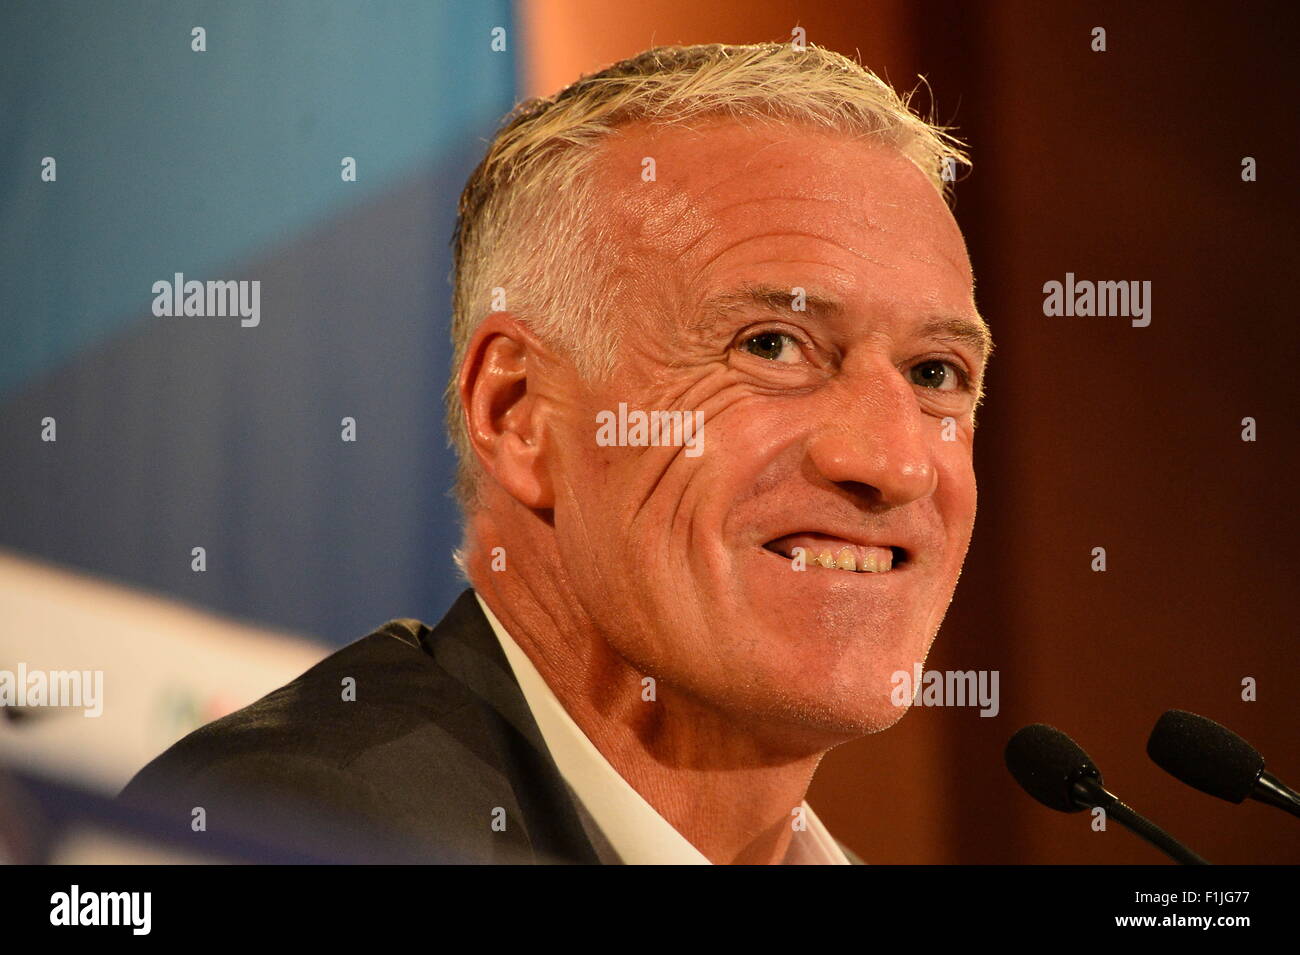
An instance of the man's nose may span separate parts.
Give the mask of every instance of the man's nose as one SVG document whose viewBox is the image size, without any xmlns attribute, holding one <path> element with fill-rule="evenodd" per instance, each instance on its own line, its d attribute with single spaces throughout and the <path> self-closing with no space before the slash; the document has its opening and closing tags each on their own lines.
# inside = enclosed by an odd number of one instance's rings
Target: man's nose
<svg viewBox="0 0 1300 955">
<path fill-rule="evenodd" d="M 842 392 L 807 445 L 812 464 L 823 477 L 867 497 L 872 505 L 882 508 L 899 507 L 934 493 L 938 476 L 930 451 L 941 422 L 920 409 L 914 386 L 897 369 L 891 368 L 886 373 L 873 373 L 865 392 L 860 386 L 854 389 L 850 401 L 844 402 Z"/>
</svg>

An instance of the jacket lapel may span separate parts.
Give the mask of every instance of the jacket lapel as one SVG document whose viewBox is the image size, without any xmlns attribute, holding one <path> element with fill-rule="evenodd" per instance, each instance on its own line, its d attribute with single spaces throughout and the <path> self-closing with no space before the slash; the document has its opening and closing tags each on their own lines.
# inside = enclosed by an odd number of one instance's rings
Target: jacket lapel
<svg viewBox="0 0 1300 955">
<path fill-rule="evenodd" d="M 596 864 L 601 861 L 587 833 L 571 790 L 557 769 L 503 651 L 472 590 L 466 588 L 434 630 L 423 632 L 424 651 L 445 671 L 483 702 L 489 720 L 501 771 L 510 784 L 522 818 L 514 822 L 522 825 L 535 862 Z"/>
</svg>

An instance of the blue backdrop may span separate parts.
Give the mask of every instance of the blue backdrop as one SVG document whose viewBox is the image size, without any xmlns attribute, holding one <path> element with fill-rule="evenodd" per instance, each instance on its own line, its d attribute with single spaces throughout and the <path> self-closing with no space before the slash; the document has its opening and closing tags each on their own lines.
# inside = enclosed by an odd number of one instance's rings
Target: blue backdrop
<svg viewBox="0 0 1300 955">
<path fill-rule="evenodd" d="M 107 575 L 222 611 L 343 643 L 393 616 L 438 617 L 461 587 L 449 555 L 459 535 L 440 400 L 449 365 L 450 239 L 458 193 L 515 94 L 515 34 L 509 2 L 298 3 L 7 3 L 0 19 L 0 546 Z M 261 281 L 260 325 L 244 328 L 237 317 L 155 317 L 152 285 L 177 273 L 189 279 Z M 341 440 L 343 417 L 356 419 L 356 442 Z M 206 572 L 191 569 L 195 546 L 206 548 Z M 356 160 L 356 182 L 341 176 L 343 157 Z M 55 419 L 57 441 L 41 440 L 45 418 Z M 505 29 L 506 50 L 493 50 L 493 29 Z M 194 51 L 194 27 L 204 28 L 206 51 Z"/>
</svg>

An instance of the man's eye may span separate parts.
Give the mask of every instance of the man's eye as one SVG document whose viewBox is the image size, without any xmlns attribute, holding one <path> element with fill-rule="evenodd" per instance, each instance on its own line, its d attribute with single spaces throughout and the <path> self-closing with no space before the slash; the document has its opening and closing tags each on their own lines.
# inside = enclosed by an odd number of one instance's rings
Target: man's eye
<svg viewBox="0 0 1300 955">
<path fill-rule="evenodd" d="M 799 342 L 791 335 L 779 332 L 766 332 L 751 336 L 741 343 L 741 348 L 758 357 L 784 363 L 797 363 L 799 359 Z"/>
<path fill-rule="evenodd" d="M 951 363 L 938 360 L 930 360 L 918 364 L 911 369 L 911 378 L 914 383 L 927 388 L 944 391 L 957 390 L 963 386 L 961 372 Z"/>
</svg>

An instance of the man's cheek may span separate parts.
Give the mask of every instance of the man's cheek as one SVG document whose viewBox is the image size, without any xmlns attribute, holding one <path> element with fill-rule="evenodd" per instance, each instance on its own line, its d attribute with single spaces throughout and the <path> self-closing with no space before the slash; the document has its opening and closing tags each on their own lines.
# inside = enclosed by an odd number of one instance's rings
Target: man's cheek
<svg viewBox="0 0 1300 955">
<path fill-rule="evenodd" d="M 756 462 L 767 459 L 797 441 L 806 430 L 812 415 L 807 405 L 785 398 L 751 396 L 736 397 L 726 408 L 704 415 L 704 429 L 707 433 L 706 449 L 700 460 L 712 467 L 731 468 L 742 462 Z"/>
<path fill-rule="evenodd" d="M 973 464 L 973 451 L 969 433 L 958 432 L 957 437 L 951 441 L 944 440 L 942 436 L 932 446 L 932 455 L 939 472 L 939 490 L 947 489 L 950 493 L 963 499 L 968 498 L 973 502 L 975 490 L 975 476 Z"/>
<path fill-rule="evenodd" d="M 604 443 L 604 439 L 596 434 L 593 428 L 563 436 L 567 443 L 559 446 L 565 448 L 565 463 L 569 476 L 569 484 L 585 498 L 589 496 L 593 486 L 606 486 L 616 481 L 618 471 L 628 450 L 615 444 Z"/>
<path fill-rule="evenodd" d="M 973 532 L 976 511 L 977 493 L 975 478 L 969 455 L 964 454 L 938 462 L 939 471 L 934 500 L 939 519 L 942 523 L 946 549 L 945 562 L 951 566 L 955 575 L 964 561 Z"/>
</svg>

